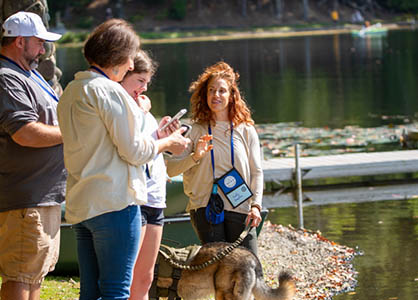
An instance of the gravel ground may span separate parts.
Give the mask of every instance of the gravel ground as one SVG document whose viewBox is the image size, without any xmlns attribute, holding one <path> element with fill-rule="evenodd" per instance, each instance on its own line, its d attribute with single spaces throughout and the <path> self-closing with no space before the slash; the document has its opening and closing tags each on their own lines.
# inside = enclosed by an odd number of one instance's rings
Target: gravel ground
<svg viewBox="0 0 418 300">
<path fill-rule="evenodd" d="M 277 287 L 278 283 L 277 277 L 280 271 L 287 270 L 291 272 L 296 282 L 297 289 L 297 293 L 293 300 L 312 299 L 328 299 L 337 294 L 345 292 L 352 292 L 356 284 L 356 273 L 351 262 L 355 255 L 355 250 L 345 246 L 337 244 L 325 238 L 318 232 L 312 232 L 305 230 L 298 230 L 290 226 L 274 225 L 269 222 L 265 222 L 262 230 L 259 236 L 258 243 L 259 248 L 258 255 L 263 265 L 264 275 L 266 282 L 273 287 Z"/>
</svg>

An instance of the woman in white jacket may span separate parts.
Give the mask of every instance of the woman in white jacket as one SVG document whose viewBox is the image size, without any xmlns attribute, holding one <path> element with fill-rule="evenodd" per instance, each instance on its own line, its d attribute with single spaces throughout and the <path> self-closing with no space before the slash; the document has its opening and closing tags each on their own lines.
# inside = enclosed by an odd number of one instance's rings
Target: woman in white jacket
<svg viewBox="0 0 418 300">
<path fill-rule="evenodd" d="M 131 97 L 119 83 L 128 71 L 133 69 L 133 60 L 139 49 L 139 38 L 129 24 L 123 20 L 111 19 L 98 26 L 89 37 L 84 47 L 84 55 L 90 65 L 89 70 L 75 74 L 75 79 L 66 87 L 58 105 L 58 117 L 64 143 L 64 161 L 68 172 L 65 219 L 75 226 L 80 274 L 80 299 L 129 299 L 133 267 L 137 257 L 141 228 L 140 205 L 146 203 L 147 198 L 144 165 L 162 151 L 181 153 L 189 142 L 177 131 L 165 139 L 156 140 L 142 133 L 144 118 L 143 113 Z"/>
</svg>

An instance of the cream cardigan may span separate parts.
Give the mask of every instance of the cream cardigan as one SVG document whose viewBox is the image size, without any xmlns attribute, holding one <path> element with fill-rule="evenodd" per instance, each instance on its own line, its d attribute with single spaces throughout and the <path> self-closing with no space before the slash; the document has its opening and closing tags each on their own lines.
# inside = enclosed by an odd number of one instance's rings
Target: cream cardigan
<svg viewBox="0 0 418 300">
<path fill-rule="evenodd" d="M 233 137 L 234 145 L 234 165 L 250 188 L 254 195 L 245 202 L 234 209 L 222 193 L 219 193 L 224 201 L 225 210 L 247 214 L 250 210 L 251 204 L 262 208 L 263 180 L 263 173 L 261 165 L 261 159 L 259 139 L 256 131 L 254 127 L 245 124 L 241 124 L 234 129 Z M 210 152 L 197 163 L 192 159 L 191 155 L 200 136 L 208 133 L 208 128 L 199 124 L 193 124 L 190 136 L 192 143 L 185 158 L 181 159 L 172 158 L 167 161 L 167 172 L 170 177 L 183 173 L 184 192 L 189 197 L 189 201 L 186 210 L 190 211 L 207 205 L 212 188 L 213 180 L 211 157 Z M 216 126 L 212 127 L 215 164 L 215 177 L 219 178 L 232 168 L 231 160 L 230 141 L 230 122 L 217 122 Z"/>
</svg>

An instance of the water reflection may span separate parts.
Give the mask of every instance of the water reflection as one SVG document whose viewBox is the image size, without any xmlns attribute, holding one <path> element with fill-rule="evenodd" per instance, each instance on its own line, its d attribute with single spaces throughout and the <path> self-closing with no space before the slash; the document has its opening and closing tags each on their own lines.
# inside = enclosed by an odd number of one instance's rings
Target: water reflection
<svg viewBox="0 0 418 300">
<path fill-rule="evenodd" d="M 153 101 L 153 113 L 159 116 L 173 113 L 184 107 L 189 107 L 188 85 L 208 66 L 219 60 L 224 60 L 233 65 L 241 75 L 241 88 L 254 113 L 255 120 L 259 123 L 293 122 L 300 121 L 307 127 L 327 126 L 340 127 L 351 124 L 355 124 L 365 127 L 378 126 L 387 121 L 377 118 L 371 118 L 370 115 L 406 115 L 411 117 L 418 109 L 418 92 L 417 88 L 418 76 L 418 37 L 415 31 L 392 31 L 386 36 L 375 38 L 355 38 L 348 34 L 343 35 L 225 41 L 171 44 L 143 45 L 151 51 L 160 65 L 154 81 L 148 92 Z M 63 85 L 72 79 L 74 72 L 85 68 L 86 64 L 81 54 L 81 49 L 60 47 L 57 52 L 58 65 L 64 70 Z"/>
<path fill-rule="evenodd" d="M 353 39 L 354 43 L 353 42 L 354 51 L 358 52 L 360 57 L 367 61 L 374 58 L 375 59 L 382 58 L 384 48 L 384 44 L 386 40 L 386 36 L 368 36 L 364 37 L 358 37 Z"/>
<path fill-rule="evenodd" d="M 314 230 L 320 230 L 323 236 L 341 244 L 353 247 L 357 247 L 364 252 L 364 256 L 359 256 L 354 259 L 355 268 L 358 273 L 358 284 L 354 295 L 344 294 L 334 297 L 334 300 L 394 299 L 411 300 L 418 299 L 418 261 L 417 257 L 418 241 L 418 197 L 416 199 L 359 203 L 338 204 L 306 207 L 304 211 L 304 219 L 305 227 Z M 281 208 L 271 210 L 268 216 L 269 220 L 276 224 L 297 226 L 296 208 Z"/>
</svg>

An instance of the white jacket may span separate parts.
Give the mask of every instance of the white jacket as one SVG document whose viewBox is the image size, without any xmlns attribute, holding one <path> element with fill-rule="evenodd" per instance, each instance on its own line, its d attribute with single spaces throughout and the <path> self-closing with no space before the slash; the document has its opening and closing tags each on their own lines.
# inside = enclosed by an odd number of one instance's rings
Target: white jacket
<svg viewBox="0 0 418 300">
<path fill-rule="evenodd" d="M 142 165 L 151 160 L 157 153 L 155 142 L 151 137 L 142 133 L 144 120 L 144 115 L 132 98 L 123 88 L 120 84 L 106 78 L 102 75 L 89 71 L 77 72 L 75 78 L 65 89 L 58 104 L 58 119 L 64 142 L 64 162 L 68 172 L 66 199 L 66 221 L 73 224 L 109 212 L 121 210 L 130 205 L 141 205 L 146 203 L 147 196 L 145 176 Z"/>
</svg>

